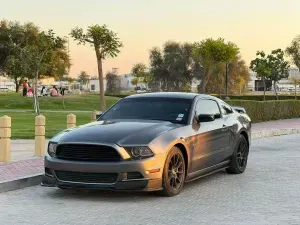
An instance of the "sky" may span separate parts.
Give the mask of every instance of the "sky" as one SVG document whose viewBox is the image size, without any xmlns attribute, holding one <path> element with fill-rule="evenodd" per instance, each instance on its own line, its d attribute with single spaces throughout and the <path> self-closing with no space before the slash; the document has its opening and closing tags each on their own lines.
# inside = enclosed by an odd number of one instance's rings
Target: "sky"
<svg viewBox="0 0 300 225">
<path fill-rule="evenodd" d="M 116 32 L 124 45 L 118 57 L 106 60 L 103 65 L 104 72 L 108 72 L 113 68 L 119 68 L 119 74 L 130 73 L 133 65 L 140 62 L 149 65 L 149 50 L 154 47 L 162 47 L 165 42 L 170 40 L 182 42 L 196 42 L 208 38 L 217 38 L 222 37 L 237 44 L 240 49 L 240 54 L 247 64 L 254 58 L 257 50 L 263 50 L 267 52 L 279 48 L 285 49 L 296 35 L 300 35 L 300 0 L 176 0 L 53 0 L 49 1 L 39 0 L 0 0 L 0 19 L 4 19 L 25 22 L 34 22 L 43 30 L 53 29 L 56 34 L 62 36 L 68 36 L 72 28 L 80 27 L 86 30 L 88 26 L 96 24 L 102 25 L 106 24 L 108 28 Z M 70 52 L 72 61 L 71 76 L 76 77 L 82 70 L 93 76 L 97 73 L 96 57 L 93 49 L 89 46 L 79 46 L 70 38 Z"/>
</svg>

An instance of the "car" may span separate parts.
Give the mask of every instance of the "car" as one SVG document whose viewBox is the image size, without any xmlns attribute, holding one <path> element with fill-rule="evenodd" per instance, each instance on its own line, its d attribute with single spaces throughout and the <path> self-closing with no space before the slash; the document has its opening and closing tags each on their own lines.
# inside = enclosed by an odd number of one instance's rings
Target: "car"
<svg viewBox="0 0 300 225">
<path fill-rule="evenodd" d="M 54 136 L 49 142 L 47 152 L 44 159 L 45 171 L 41 185 L 49 187 L 57 187 L 63 189 L 92 189 L 126 191 L 154 191 L 165 196 L 174 196 L 179 194 L 186 183 L 221 170 L 225 170 L 231 174 L 242 174 L 246 169 L 251 141 L 251 120 L 243 107 L 229 105 L 222 100 L 213 96 L 202 94 L 188 93 L 160 92 L 131 95 L 120 100 L 98 117 L 97 121 L 73 128 L 67 129 Z"/>
</svg>

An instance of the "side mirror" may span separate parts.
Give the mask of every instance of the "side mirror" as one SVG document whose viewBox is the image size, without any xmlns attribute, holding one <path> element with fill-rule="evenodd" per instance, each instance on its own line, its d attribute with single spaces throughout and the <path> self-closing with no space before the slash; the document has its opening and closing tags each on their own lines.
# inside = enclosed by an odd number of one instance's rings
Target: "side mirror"
<svg viewBox="0 0 300 225">
<path fill-rule="evenodd" d="M 215 120 L 215 115 L 211 114 L 200 114 L 199 116 L 198 114 L 197 121 L 201 123 L 202 122 L 210 122 Z"/>
<path fill-rule="evenodd" d="M 100 119 L 99 118 L 102 114 L 103 113 L 100 113 L 96 115 L 96 120 Z"/>
</svg>

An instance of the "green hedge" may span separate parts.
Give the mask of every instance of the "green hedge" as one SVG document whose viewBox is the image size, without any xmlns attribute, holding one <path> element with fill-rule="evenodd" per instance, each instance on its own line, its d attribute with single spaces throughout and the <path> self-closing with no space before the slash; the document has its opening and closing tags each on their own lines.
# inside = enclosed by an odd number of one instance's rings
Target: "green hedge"
<svg viewBox="0 0 300 225">
<path fill-rule="evenodd" d="M 230 95 L 229 98 L 233 100 L 250 100 L 259 101 L 263 101 L 263 95 Z M 293 95 L 280 95 L 278 96 L 279 100 L 295 100 L 295 96 Z M 266 95 L 265 98 L 268 101 L 273 100 L 277 100 L 276 97 L 276 95 Z"/>
<path fill-rule="evenodd" d="M 105 94 L 105 96 L 113 97 L 124 98 L 128 96 L 130 96 L 130 94 Z"/>
<path fill-rule="evenodd" d="M 300 101 L 292 100 L 265 101 L 238 100 L 226 100 L 227 103 L 233 106 L 240 106 L 245 108 L 253 123 L 258 122 L 283 119 L 296 118 L 300 117 Z"/>
</svg>

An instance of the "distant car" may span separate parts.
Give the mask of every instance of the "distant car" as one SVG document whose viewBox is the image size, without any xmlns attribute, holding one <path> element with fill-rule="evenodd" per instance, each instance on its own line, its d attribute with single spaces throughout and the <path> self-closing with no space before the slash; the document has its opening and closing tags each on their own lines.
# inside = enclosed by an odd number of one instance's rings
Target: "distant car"
<svg viewBox="0 0 300 225">
<path fill-rule="evenodd" d="M 233 107 L 213 96 L 189 93 L 160 93 L 136 94 L 122 99 L 110 108 L 94 122 L 75 128 L 62 131 L 50 140 L 47 153 L 45 157 L 45 174 L 42 182 L 42 186 L 58 187 L 64 189 L 72 188 L 85 189 L 96 189 L 157 191 L 167 196 L 174 196 L 180 193 L 185 183 L 220 170 L 225 169 L 228 173 L 239 174 L 245 172 L 251 139 L 251 121 L 244 108 L 240 107 Z"/>
</svg>

